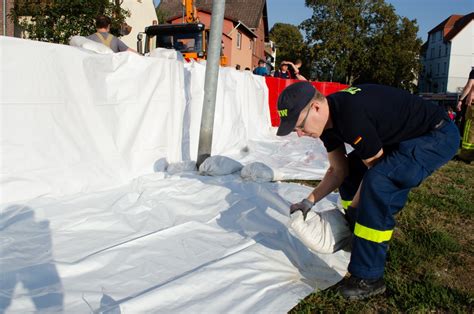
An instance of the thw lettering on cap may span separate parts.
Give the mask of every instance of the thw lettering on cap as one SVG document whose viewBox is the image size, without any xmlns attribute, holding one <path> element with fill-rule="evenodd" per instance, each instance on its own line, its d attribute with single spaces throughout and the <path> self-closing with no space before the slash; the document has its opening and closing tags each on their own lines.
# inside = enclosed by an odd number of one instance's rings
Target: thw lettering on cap
<svg viewBox="0 0 474 314">
<path fill-rule="evenodd" d="M 280 117 L 287 117 L 288 115 L 288 110 L 286 109 L 282 109 L 284 110 L 278 110 L 278 113 Z"/>
</svg>

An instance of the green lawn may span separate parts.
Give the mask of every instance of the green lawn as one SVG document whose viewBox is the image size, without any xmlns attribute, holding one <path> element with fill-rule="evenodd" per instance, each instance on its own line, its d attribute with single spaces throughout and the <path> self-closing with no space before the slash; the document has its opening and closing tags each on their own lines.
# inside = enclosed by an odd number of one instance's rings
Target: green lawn
<svg viewBox="0 0 474 314">
<path fill-rule="evenodd" d="M 422 185 L 411 192 L 406 206 L 397 216 L 397 223 L 388 254 L 385 276 L 387 290 L 384 295 L 375 297 L 364 301 L 347 301 L 329 291 L 316 292 L 308 296 L 292 309 L 290 313 L 341 312 L 427 312 L 474 313 L 474 227 L 473 223 L 474 209 L 474 164 L 468 165 L 461 162 L 451 161 L 425 181 Z M 315 181 L 305 181 L 311 185 Z"/>
</svg>

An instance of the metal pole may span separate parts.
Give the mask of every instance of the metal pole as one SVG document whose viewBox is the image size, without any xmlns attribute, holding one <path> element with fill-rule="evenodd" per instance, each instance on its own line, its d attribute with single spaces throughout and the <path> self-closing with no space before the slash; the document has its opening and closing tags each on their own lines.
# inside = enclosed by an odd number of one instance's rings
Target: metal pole
<svg viewBox="0 0 474 314">
<path fill-rule="evenodd" d="M 209 47 L 208 45 L 206 68 L 205 76 L 204 97 L 198 152 L 197 165 L 199 167 L 205 159 L 211 155 L 214 118 L 216 97 L 219 71 L 219 67 L 221 50 L 222 32 L 225 9 L 225 0 L 213 0 L 212 14 L 211 19 Z"/>
<path fill-rule="evenodd" d="M 6 18 L 7 20 L 7 16 L 6 9 L 7 11 L 6 2 L 7 0 L 3 0 L 3 35 L 6 36 L 7 34 L 6 25 L 7 27 Z"/>
</svg>

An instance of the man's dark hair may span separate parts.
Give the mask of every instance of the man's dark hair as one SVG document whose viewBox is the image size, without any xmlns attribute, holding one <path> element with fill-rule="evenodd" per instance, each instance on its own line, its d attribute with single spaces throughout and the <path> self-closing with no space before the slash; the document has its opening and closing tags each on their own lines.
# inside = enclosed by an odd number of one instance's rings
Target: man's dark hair
<svg viewBox="0 0 474 314">
<path fill-rule="evenodd" d="M 96 18 L 96 28 L 104 28 L 108 27 L 111 23 L 111 19 L 109 17 L 102 15 L 101 15 Z"/>
<path fill-rule="evenodd" d="M 259 64 L 265 64 L 265 61 L 261 59 L 260 59 L 258 63 Z"/>
</svg>

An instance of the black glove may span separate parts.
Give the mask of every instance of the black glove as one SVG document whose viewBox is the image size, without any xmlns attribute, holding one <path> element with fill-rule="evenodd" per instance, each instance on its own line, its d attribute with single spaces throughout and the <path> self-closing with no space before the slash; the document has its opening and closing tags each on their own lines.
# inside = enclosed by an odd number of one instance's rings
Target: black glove
<svg viewBox="0 0 474 314">
<path fill-rule="evenodd" d="M 300 202 L 293 204 L 290 207 L 290 215 L 299 210 L 303 213 L 303 217 L 305 221 L 307 214 L 315 204 L 305 198 Z"/>
</svg>

